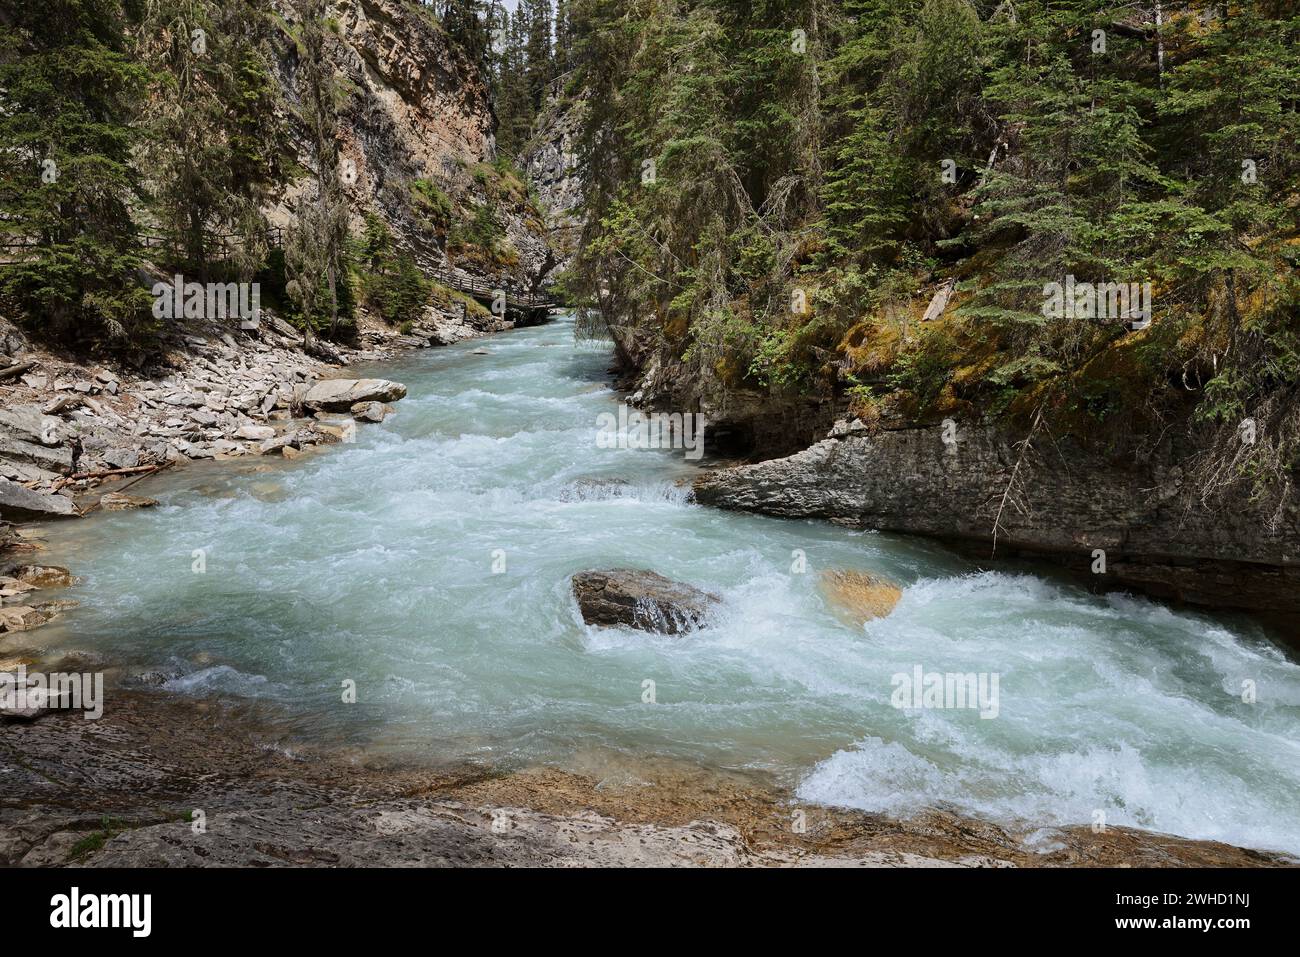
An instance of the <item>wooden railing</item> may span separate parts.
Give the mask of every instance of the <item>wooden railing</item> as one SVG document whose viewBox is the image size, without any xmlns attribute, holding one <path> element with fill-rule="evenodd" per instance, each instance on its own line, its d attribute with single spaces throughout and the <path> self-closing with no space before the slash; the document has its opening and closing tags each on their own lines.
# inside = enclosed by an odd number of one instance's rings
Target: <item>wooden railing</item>
<svg viewBox="0 0 1300 957">
<path fill-rule="evenodd" d="M 477 298 L 494 299 L 500 293 L 504 293 L 508 305 L 515 305 L 534 309 L 551 307 L 557 303 L 551 296 L 531 292 L 516 286 L 497 284 L 473 277 L 464 277 L 449 271 L 436 269 L 429 272 L 430 278 L 443 285 Z"/>
</svg>

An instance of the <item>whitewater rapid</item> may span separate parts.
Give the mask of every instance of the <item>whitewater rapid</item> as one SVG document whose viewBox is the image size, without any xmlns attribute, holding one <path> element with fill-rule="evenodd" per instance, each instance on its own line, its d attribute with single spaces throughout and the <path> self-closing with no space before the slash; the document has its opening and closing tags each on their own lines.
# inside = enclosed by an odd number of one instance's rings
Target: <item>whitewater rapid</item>
<svg viewBox="0 0 1300 957">
<path fill-rule="evenodd" d="M 1036 573 L 981 570 L 926 541 L 711 510 L 691 504 L 683 485 L 698 469 L 679 452 L 598 447 L 596 422 L 619 403 L 607 380 L 608 348 L 575 342 L 568 319 L 474 343 L 419 353 L 365 372 L 405 382 L 410 394 L 384 424 L 362 426 L 355 442 L 285 465 L 256 461 L 193 467 L 136 489 L 163 500 L 161 508 L 106 515 L 52 528 L 46 561 L 70 566 L 85 582 L 69 595 L 83 604 L 29 638 L 42 650 L 117 669 L 120 679 L 179 693 L 266 701 L 295 715 L 301 734 L 411 756 L 591 767 L 594 755 L 666 757 L 768 775 L 805 800 L 904 815 L 938 805 L 1008 823 L 1127 825 L 1300 854 L 1300 669 L 1252 624 L 1117 595 L 1102 597 Z M 584 626 L 567 584 L 575 571 L 615 566 L 644 567 L 718 593 L 723 608 L 709 628 L 677 638 Z M 900 710 L 891 705 L 892 677 L 920 666 L 927 671 L 998 674 L 998 714 L 990 720 L 969 709 Z M 890 577 L 904 587 L 894 613 L 857 630 L 835 616 L 816 585 L 819 570 L 859 569 Z"/>
</svg>

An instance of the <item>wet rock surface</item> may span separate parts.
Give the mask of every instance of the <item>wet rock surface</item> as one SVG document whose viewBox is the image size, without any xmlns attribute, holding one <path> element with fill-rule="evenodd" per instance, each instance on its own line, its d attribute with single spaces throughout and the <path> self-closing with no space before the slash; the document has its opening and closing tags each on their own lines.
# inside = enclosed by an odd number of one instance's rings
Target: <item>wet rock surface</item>
<svg viewBox="0 0 1300 957">
<path fill-rule="evenodd" d="M 8 632 L 23 632 L 44 624 L 53 618 L 53 614 L 38 607 L 27 605 L 19 605 L 8 607 L 0 607 L 0 634 Z"/>
<path fill-rule="evenodd" d="M 40 626 L 54 619 L 61 611 L 78 604 L 74 601 L 57 599 L 46 593 L 53 589 L 60 589 L 77 584 L 78 580 L 65 569 L 57 566 L 25 565 L 5 560 L 4 553 L 0 550 L 0 638 L 7 633 L 24 632 Z"/>
<path fill-rule="evenodd" d="M 110 689 L 103 719 L 86 722 L 79 713 L 59 710 L 33 723 L 7 722 L 0 729 L 0 849 L 2 866 L 721 866 L 1273 866 L 1291 862 L 1283 856 L 1117 828 L 1095 836 L 1086 826 L 1034 831 L 1007 828 L 922 808 L 908 821 L 792 803 L 787 796 L 754 779 L 653 760 L 590 774 L 538 768 L 508 773 L 482 767 L 420 768 L 372 763 L 356 752 L 319 752 L 294 743 L 274 716 L 150 692 Z M 789 825 L 794 809 L 806 814 L 806 828 L 798 834 Z"/>
<path fill-rule="evenodd" d="M 153 507 L 159 504 L 158 500 L 141 496 L 134 496 L 119 492 L 107 493 L 99 499 L 99 505 L 107 511 L 121 511 Z"/>
<path fill-rule="evenodd" d="M 877 574 L 856 570 L 829 569 L 819 573 L 819 586 L 833 608 L 840 617 L 856 627 L 860 627 L 868 621 L 890 615 L 902 595 L 900 587 Z"/>
<path fill-rule="evenodd" d="M 387 416 L 387 407 L 380 401 L 364 401 L 353 405 L 350 410 L 353 417 L 358 421 L 376 423 L 381 423 Z"/>
<path fill-rule="evenodd" d="M 718 597 L 687 584 L 676 582 L 654 572 L 634 569 L 613 569 L 605 571 L 587 571 L 572 576 L 572 589 L 585 622 L 590 625 L 607 626 L 619 625 L 646 631 L 677 635 L 706 625 L 710 613 L 721 603 Z"/>
<path fill-rule="evenodd" d="M 398 401 L 406 396 L 406 387 L 393 381 L 378 379 L 326 379 L 318 382 L 308 390 L 303 400 L 305 406 L 314 411 L 347 412 L 355 405 L 365 403 L 384 403 Z"/>
<path fill-rule="evenodd" d="M 23 564 L 5 566 L 6 573 L 21 582 L 38 589 L 71 587 L 80 581 L 67 569 L 60 566 L 34 564 Z"/>
</svg>

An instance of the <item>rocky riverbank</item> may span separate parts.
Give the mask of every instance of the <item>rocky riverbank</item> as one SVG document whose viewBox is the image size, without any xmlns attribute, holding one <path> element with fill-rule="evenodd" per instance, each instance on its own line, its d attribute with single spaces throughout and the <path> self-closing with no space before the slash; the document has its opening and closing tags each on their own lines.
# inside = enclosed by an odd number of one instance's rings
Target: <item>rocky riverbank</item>
<svg viewBox="0 0 1300 957">
<path fill-rule="evenodd" d="M 391 726 L 368 722 L 360 708 L 324 737 L 314 716 L 227 693 L 217 700 L 167 694 L 159 656 L 142 656 L 148 674 L 116 664 L 106 646 L 61 659 L 47 650 L 42 671 L 107 672 L 104 717 L 88 721 L 78 712 L 58 711 L 0 724 L 0 860 L 11 865 L 399 865 L 403 864 L 538 865 L 978 866 L 1283 864 L 1276 855 L 1116 828 L 1095 835 L 1086 827 L 1041 829 L 1036 822 L 994 825 L 921 805 L 905 821 L 791 801 L 788 776 L 771 780 L 705 770 L 719 761 L 687 765 L 602 746 L 564 755 L 565 769 L 525 765 L 433 767 L 383 763 L 380 754 L 427 754 L 439 747 L 432 736 L 421 752 L 392 749 Z M 889 613 L 898 591 L 875 577 L 838 575 L 825 584 L 855 620 Z M 609 594 L 608 570 L 593 610 L 618 622 L 636 614 L 637 598 L 671 584 L 641 573 Z M 0 643 L 10 671 L 25 663 L 19 638 Z M 182 652 L 198 666 L 218 664 L 202 648 Z M 144 616 L 170 640 L 169 617 Z M 40 600 L 59 600 L 53 584 L 36 594 Z M 684 519 L 697 521 L 701 510 L 683 507 Z M 400 585 L 384 584 L 381 594 L 400 594 Z M 227 580 L 222 591 L 250 590 Z M 204 607 L 196 595 L 186 615 Z M 66 647 L 37 640 L 33 648 Z M 699 643 L 688 631 L 680 644 Z M 310 604 L 310 591 L 294 598 Z"/>
<path fill-rule="evenodd" d="M 1088 576 L 1100 587 L 1128 588 L 1197 605 L 1292 615 L 1300 613 L 1300 526 L 1294 504 L 1272 521 L 1251 506 L 1207 508 L 1188 497 L 1183 477 L 1186 464 L 1171 454 L 1140 462 L 1114 462 L 1067 441 L 1015 442 L 992 427 L 966 426 L 950 431 L 941 426 L 871 431 L 861 423 L 840 421 L 827 437 L 795 455 L 706 474 L 695 483 L 696 500 L 709 505 L 794 518 L 820 518 L 851 526 L 927 536 L 961 544 L 986 558 L 1026 556 L 1053 561 Z"/>
<path fill-rule="evenodd" d="M 384 380 L 344 378 L 344 369 L 351 363 L 386 360 L 406 350 L 442 345 L 511 328 L 511 321 L 450 313 L 432 307 L 405 331 L 364 319 L 356 348 L 304 340 L 300 332 L 268 312 L 254 331 L 191 319 L 170 328 L 155 359 L 139 367 L 92 363 L 48 350 L 28 340 L 19 330 L 0 319 L 0 372 L 12 370 L 0 383 L 0 579 L 12 579 L 31 549 L 13 523 L 72 518 L 98 507 L 113 510 L 151 505 L 153 500 L 123 493 L 132 483 L 163 468 L 201 460 L 226 460 L 260 456 L 292 458 L 322 446 L 350 441 L 359 425 L 382 421 L 405 394 L 405 386 Z M 0 632 L 26 630 L 50 620 L 59 609 L 31 606 L 13 589 L 0 595 Z"/>
<path fill-rule="evenodd" d="M 240 711 L 224 704 L 116 689 L 101 721 L 84 721 L 79 713 L 58 713 L 35 723 L 9 723 L 0 737 L 0 864 L 9 866 L 1006 866 L 1279 866 L 1294 863 L 1279 855 L 1119 828 L 1095 834 L 1085 826 L 1059 829 L 1005 828 L 929 809 L 905 821 L 790 802 L 777 790 L 748 777 L 607 754 L 588 771 L 471 767 L 433 768 L 373 764 L 361 752 L 326 752 L 300 747 L 269 712 Z"/>
<path fill-rule="evenodd" d="M 337 379 L 348 364 L 389 359 L 403 350 L 443 345 L 511 328 L 509 321 L 478 321 L 432 308 L 403 332 L 375 322 L 363 323 L 359 346 L 351 348 L 316 340 L 305 342 L 299 330 L 265 312 L 258 330 L 244 331 L 196 319 L 171 329 L 155 359 L 138 369 L 90 362 L 52 352 L 28 341 L 18 330 L 0 320 L 0 367 L 18 370 L 0 383 L 0 477 L 38 491 L 81 492 L 93 486 L 91 480 L 69 479 L 75 474 L 126 470 L 188 460 L 237 457 L 338 441 L 312 425 L 292 443 L 264 444 L 286 433 L 294 420 L 331 413 L 347 413 L 360 403 L 396 401 L 400 396 L 386 387 L 355 389 L 329 397 L 309 395 L 319 380 Z M 375 421 L 379 411 L 372 408 L 356 412 L 361 421 Z"/>
</svg>

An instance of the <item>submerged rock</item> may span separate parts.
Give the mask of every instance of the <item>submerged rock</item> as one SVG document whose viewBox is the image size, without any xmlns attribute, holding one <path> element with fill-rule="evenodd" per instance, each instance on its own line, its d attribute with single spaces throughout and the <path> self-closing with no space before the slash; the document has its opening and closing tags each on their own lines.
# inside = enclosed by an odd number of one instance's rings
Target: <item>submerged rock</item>
<svg viewBox="0 0 1300 957">
<path fill-rule="evenodd" d="M 821 573 L 819 584 L 823 593 L 840 616 L 856 626 L 860 626 L 869 620 L 884 617 L 891 613 L 901 597 L 901 590 L 897 585 L 871 573 L 853 570 L 826 570 Z"/>
<path fill-rule="evenodd" d="M 160 503 L 153 498 L 132 496 L 117 492 L 110 492 L 101 497 L 100 506 L 106 510 L 113 511 L 152 507 Z"/>
<path fill-rule="evenodd" d="M 576 479 L 572 484 L 560 490 L 557 498 L 563 502 L 598 501 L 616 497 L 632 485 L 624 478 L 599 478 L 589 477 Z"/>
<path fill-rule="evenodd" d="M 11 607 L 0 607 L 0 633 L 11 632 L 19 632 L 29 630 L 47 622 L 54 617 L 53 613 L 33 606 L 23 605 Z"/>
<path fill-rule="evenodd" d="M 379 379 L 329 379 L 316 382 L 306 393 L 303 400 L 305 406 L 312 410 L 348 412 L 356 404 L 364 402 L 393 402 L 404 398 L 407 393 L 406 387 L 400 383 Z"/>
<path fill-rule="evenodd" d="M 713 609 L 721 603 L 718 597 L 687 584 L 676 582 L 650 571 L 631 569 L 613 569 L 605 571 L 587 571 L 572 576 L 572 588 L 584 620 L 587 624 L 603 626 L 621 625 L 647 631 L 676 634 L 702 627 Z"/>
<path fill-rule="evenodd" d="M 21 565 L 12 569 L 8 572 L 13 578 L 39 589 L 47 588 L 68 587 L 78 584 L 79 580 L 65 568 L 59 566 L 31 565 Z"/>
</svg>

